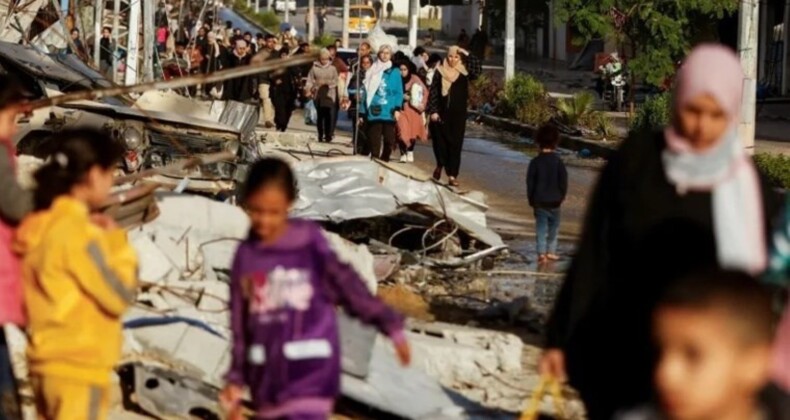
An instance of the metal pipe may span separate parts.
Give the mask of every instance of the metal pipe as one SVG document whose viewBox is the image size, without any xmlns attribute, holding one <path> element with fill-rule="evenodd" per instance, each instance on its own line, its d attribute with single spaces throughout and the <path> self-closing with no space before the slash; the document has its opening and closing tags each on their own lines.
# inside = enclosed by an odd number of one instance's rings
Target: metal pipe
<svg viewBox="0 0 790 420">
<path fill-rule="evenodd" d="M 104 0 L 94 0 L 94 63 L 97 68 L 100 68 L 101 40 L 102 34 L 102 24 L 103 6 Z"/>
<path fill-rule="evenodd" d="M 740 7 L 738 50 L 744 74 L 742 104 L 741 109 L 741 120 L 738 129 L 738 134 L 745 147 L 750 153 L 754 153 L 755 135 L 756 101 L 758 47 L 759 33 L 759 0 L 740 0 Z"/>
<path fill-rule="evenodd" d="M 213 73 L 196 75 L 164 81 L 156 81 L 127 86 L 116 86 L 100 89 L 79 91 L 37 100 L 27 103 L 25 108 L 31 111 L 37 109 L 83 100 L 94 100 L 102 98 L 132 93 L 142 93 L 146 91 L 176 89 L 202 84 L 215 83 L 231 79 L 253 75 L 282 68 L 307 64 L 314 62 L 318 57 L 317 53 L 313 54 L 305 54 L 279 59 L 265 61 L 261 63 L 223 70 Z"/>
</svg>

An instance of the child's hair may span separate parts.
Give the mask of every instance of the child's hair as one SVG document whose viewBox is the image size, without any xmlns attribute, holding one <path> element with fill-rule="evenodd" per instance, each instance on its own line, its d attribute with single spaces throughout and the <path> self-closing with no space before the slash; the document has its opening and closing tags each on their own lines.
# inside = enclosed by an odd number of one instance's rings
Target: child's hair
<svg viewBox="0 0 790 420">
<path fill-rule="evenodd" d="M 555 126 L 550 124 L 545 124 L 538 129 L 535 135 L 535 141 L 540 148 L 547 149 L 552 149 L 556 148 L 559 143 L 559 132 Z"/>
<path fill-rule="evenodd" d="M 414 49 L 413 53 L 414 57 L 419 56 L 426 52 L 426 51 L 423 47 L 419 47 L 419 46 Z"/>
<path fill-rule="evenodd" d="M 243 188 L 241 197 L 243 201 L 247 201 L 255 192 L 267 186 L 274 185 L 284 190 L 289 201 L 293 202 L 297 197 L 298 191 L 295 177 L 289 165 L 283 161 L 275 158 L 265 158 L 259 160 L 252 165 L 249 171 L 245 184 Z"/>
<path fill-rule="evenodd" d="M 20 102 L 25 99 L 27 95 L 23 88 L 23 84 L 17 77 L 10 74 L 0 75 L 0 108 Z"/>
<path fill-rule="evenodd" d="M 107 170 L 116 165 L 122 157 L 124 152 L 124 147 L 103 132 L 87 129 L 64 130 L 57 133 L 58 139 L 54 146 L 48 162 L 35 172 L 34 176 L 37 186 L 34 195 L 35 206 L 37 210 L 47 209 L 58 196 L 68 194 L 74 186 L 82 182 L 85 176 L 95 165 Z"/>
<path fill-rule="evenodd" d="M 701 271 L 673 283 L 659 302 L 658 308 L 709 309 L 718 309 L 727 312 L 732 319 L 742 342 L 747 345 L 762 344 L 769 344 L 773 341 L 776 318 L 772 304 L 772 297 L 769 290 L 748 274 L 737 271 L 716 269 Z"/>
</svg>

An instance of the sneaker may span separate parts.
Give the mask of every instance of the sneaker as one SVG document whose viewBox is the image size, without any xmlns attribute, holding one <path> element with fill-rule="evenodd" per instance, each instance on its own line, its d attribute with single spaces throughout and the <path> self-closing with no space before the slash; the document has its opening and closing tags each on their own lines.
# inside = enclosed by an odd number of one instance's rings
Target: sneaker
<svg viewBox="0 0 790 420">
<path fill-rule="evenodd" d="M 409 163 L 414 163 L 414 152 L 410 151 L 409 151 L 406 156 L 408 164 Z"/>
<path fill-rule="evenodd" d="M 268 121 L 264 123 L 264 126 L 265 128 L 270 129 L 274 127 L 274 124 L 272 122 Z"/>
<path fill-rule="evenodd" d="M 407 154 L 402 154 L 399 161 L 401 163 L 407 163 L 409 162 Z"/>
</svg>

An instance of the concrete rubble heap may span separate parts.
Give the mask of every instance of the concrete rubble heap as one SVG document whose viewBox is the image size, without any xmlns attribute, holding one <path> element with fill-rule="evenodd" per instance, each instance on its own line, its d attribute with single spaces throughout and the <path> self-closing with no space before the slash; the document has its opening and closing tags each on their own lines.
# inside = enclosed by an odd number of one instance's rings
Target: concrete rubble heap
<svg viewBox="0 0 790 420">
<path fill-rule="evenodd" d="M 137 185 L 135 189 L 120 185 L 115 198 L 135 195 L 138 205 L 132 210 L 117 202 L 108 203 L 108 213 L 126 217 L 129 238 L 139 255 L 141 284 L 136 304 L 124 317 L 124 356 L 119 372 L 125 407 L 162 418 L 221 415 L 216 397 L 230 362 L 229 297 L 230 264 L 237 245 L 248 234 L 248 220 L 241 207 L 200 196 Z M 461 195 L 428 179 L 426 175 L 363 158 L 347 156 L 343 151 L 311 142 L 311 135 L 267 132 L 254 142 L 255 156 L 275 156 L 290 162 L 297 175 L 300 193 L 292 215 L 319 221 L 337 254 L 358 271 L 373 294 L 381 281 L 410 277 L 399 274 L 419 269 L 431 272 L 476 266 L 506 248 L 500 236 L 487 227 L 485 197 L 475 192 Z M 520 411 L 537 379 L 522 372 L 525 347 L 515 335 L 447 324 L 411 321 L 407 335 L 413 346 L 414 362 L 412 368 L 399 367 L 389 341 L 340 313 L 343 360 L 342 395 L 381 412 L 414 419 L 473 418 L 511 418 Z M 20 175 L 29 185 L 30 173 L 41 162 L 24 156 Z M 141 105 L 157 103 L 157 98 L 142 97 Z M 17 338 L 14 351 L 18 355 L 22 345 Z M 189 112 L 212 112 L 198 107 Z"/>
</svg>

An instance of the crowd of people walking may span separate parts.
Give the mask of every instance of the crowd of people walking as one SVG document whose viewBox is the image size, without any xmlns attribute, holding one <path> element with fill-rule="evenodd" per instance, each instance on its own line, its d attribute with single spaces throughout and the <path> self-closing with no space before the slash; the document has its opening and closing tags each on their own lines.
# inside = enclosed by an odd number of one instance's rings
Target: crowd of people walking
<svg viewBox="0 0 790 420">
<path fill-rule="evenodd" d="M 771 289 L 761 286 L 761 277 L 786 288 L 790 263 L 790 215 L 742 146 L 736 130 L 743 91 L 743 73 L 736 54 L 718 44 L 695 47 L 678 71 L 670 127 L 645 137 L 627 139 L 607 161 L 590 199 L 584 230 L 548 324 L 540 371 L 546 377 L 568 381 L 580 394 L 590 419 L 780 419 L 790 411 L 790 312 L 777 316 Z M 355 153 L 388 162 L 399 149 L 402 162 L 414 162 L 415 143 L 431 141 L 436 163 L 432 178 L 458 188 L 471 84 L 479 75 L 488 40 L 480 30 L 470 39 L 464 31 L 444 58 L 417 47 L 409 57 L 390 45 L 360 44 L 356 57 L 346 64 L 334 45 L 320 50 L 318 60 L 306 68 L 280 69 L 265 75 L 231 80 L 219 86 L 204 86 L 204 94 L 240 101 L 261 100 L 265 124 L 284 132 L 300 95 L 313 102 L 319 142 L 333 142 L 339 110 L 345 110 L 351 120 Z M 48 186 L 29 198 L 12 185 L 0 190 L 0 241 L 0 254 L 12 260 L 5 222 L 18 223 L 33 206 L 46 212 L 23 223 L 18 248 L 29 253 L 24 262 L 26 276 L 42 274 L 51 254 L 85 263 L 106 264 L 128 275 L 127 246 L 115 241 L 113 225 L 105 219 L 88 219 L 85 208 L 105 195 L 106 170 L 118 151 L 99 149 L 91 134 L 69 133 L 74 149 L 65 149 L 38 175 Z M 312 225 L 287 220 L 288 207 L 296 198 L 292 172 L 275 160 L 254 165 L 243 198 L 253 221 L 252 237 L 241 246 L 233 274 L 234 363 L 223 398 L 232 405 L 239 403 L 242 385 L 253 385 L 253 398 L 266 414 L 285 406 L 269 400 L 274 382 L 262 368 L 252 370 L 266 382 L 247 383 L 243 369 L 249 350 L 238 331 L 246 331 L 242 280 L 252 266 L 273 264 L 257 252 L 297 259 L 303 251 L 319 256 L 340 279 L 354 277 L 331 256 Z M 558 236 L 562 205 L 568 193 L 568 172 L 556 150 L 560 135 L 553 126 L 543 126 L 534 137 L 541 150 L 527 169 L 526 196 L 535 214 L 538 261 L 542 264 L 559 259 Z M 227 26 L 223 32 L 201 27 L 190 44 L 203 55 L 200 71 L 208 72 L 306 52 L 309 46 L 297 45 L 285 29 L 280 37 L 244 34 Z M 402 321 L 365 292 L 337 283 L 322 284 L 340 294 L 366 303 L 360 315 L 392 338 L 404 363 L 408 361 L 408 349 L 400 333 Z M 42 363 L 32 370 L 39 408 L 48 410 L 65 400 L 82 402 L 88 390 L 68 388 L 48 375 L 53 372 L 74 372 L 55 364 Z M 68 228 L 88 232 L 83 242 L 98 245 L 94 253 L 41 247 L 40 223 L 72 221 Z M 336 378 L 304 375 L 329 385 L 319 398 L 323 415 L 336 393 Z M 96 294 L 107 322 L 116 322 L 123 305 Z M 96 273 L 74 269 L 77 278 L 92 287 Z M 29 353 L 32 360 L 48 362 L 46 349 L 38 348 Z M 50 315 L 35 314 L 30 318 L 32 328 L 40 328 Z M 0 322 L 24 322 L 19 312 L 6 313 Z M 300 246 L 286 245 L 284 232 L 294 233 Z M 0 156 L 0 172 L 7 170 L 13 155 Z M 255 215 L 265 210 L 280 215 L 276 222 Z M 4 203 L 18 193 L 21 200 L 15 208 Z M 8 392 L 8 380 L 0 376 L 0 392 Z M 377 0 L 372 4 L 380 17 L 385 5 Z M 0 140 L 7 129 L 0 109 Z M 318 333 L 332 337 L 334 324 Z M 386 4 L 387 19 L 391 19 L 391 1 Z M 124 274 L 121 285 L 134 284 Z M 30 292 L 35 306 L 39 291 Z"/>
</svg>

